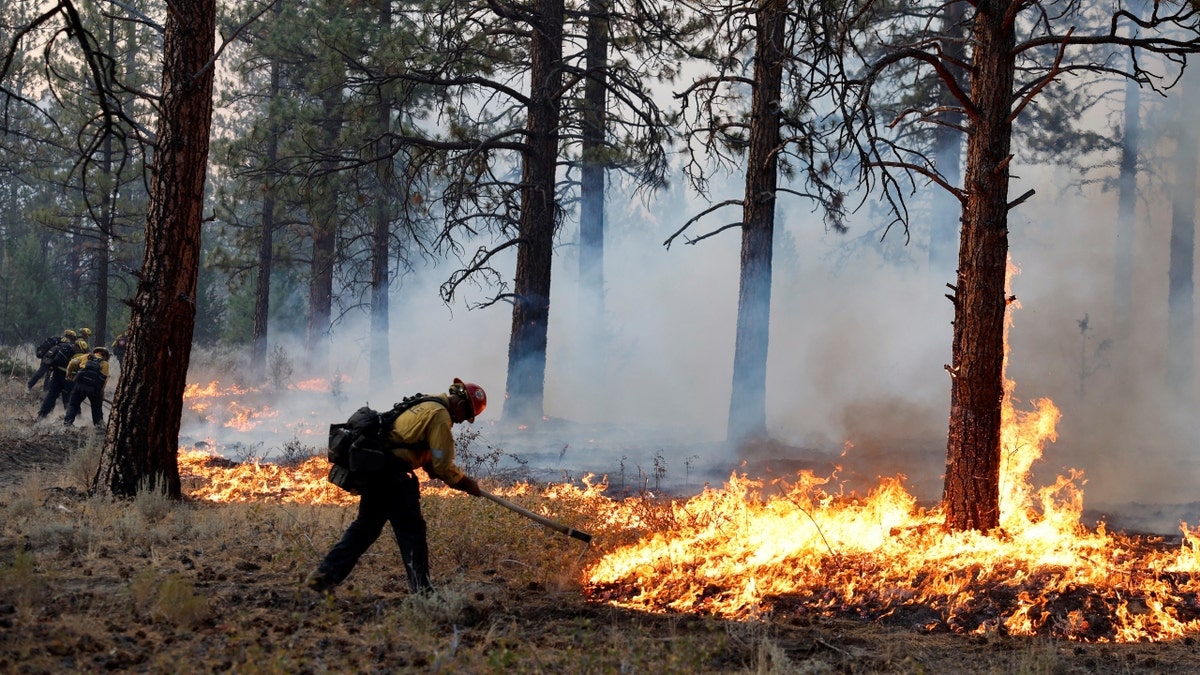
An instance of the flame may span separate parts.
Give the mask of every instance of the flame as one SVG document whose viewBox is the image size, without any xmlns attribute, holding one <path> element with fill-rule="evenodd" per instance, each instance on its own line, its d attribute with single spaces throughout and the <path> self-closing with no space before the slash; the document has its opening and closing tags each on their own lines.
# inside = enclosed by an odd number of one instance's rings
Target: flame
<svg viewBox="0 0 1200 675">
<path fill-rule="evenodd" d="M 326 481 L 329 464 L 323 457 L 313 457 L 294 467 L 289 468 L 274 464 L 256 461 L 236 463 L 209 452 L 193 449 L 183 449 L 178 456 L 180 475 L 184 481 L 196 484 L 187 492 L 191 498 L 217 502 L 240 502 L 277 500 L 287 503 L 352 504 L 357 498 Z"/>
<path fill-rule="evenodd" d="M 267 404 L 251 400 L 271 397 L 271 392 L 259 387 L 247 387 L 234 384 L 224 385 L 217 379 L 206 384 L 190 383 L 184 389 L 184 404 L 202 422 L 214 427 L 246 432 L 258 429 L 271 420 L 278 420 L 280 412 Z M 303 381 L 288 388 L 300 391 L 319 393 L 329 393 L 332 389 L 331 382 L 320 378 Z M 317 431 L 305 423 L 286 423 L 282 426 L 297 434 L 312 435 Z M 278 432 L 283 429 L 271 429 Z"/>
<path fill-rule="evenodd" d="M 993 533 L 946 531 L 941 508 L 924 508 L 903 488 L 904 476 L 885 478 L 865 495 L 848 494 L 836 478 L 803 471 L 786 480 L 766 482 L 735 472 L 721 488 L 708 488 L 692 498 L 675 500 L 611 499 L 604 494 L 608 484 L 585 476 L 584 487 L 511 485 L 497 492 L 519 497 L 533 494 L 588 515 L 580 528 L 600 533 L 601 554 L 580 573 L 584 594 L 591 600 L 652 612 L 693 612 L 740 619 L 809 614 L 892 622 L 926 631 L 1028 635 L 1097 642 L 1162 641 L 1200 632 L 1200 531 L 1182 523 L 1178 545 L 1169 546 L 1159 537 L 1132 537 L 1082 525 L 1084 475 L 1075 470 L 1036 490 L 1029 475 L 1047 443 L 1054 443 L 1061 413 L 1050 399 L 1036 399 L 1029 410 L 1018 409 L 1014 383 L 1005 379 L 1002 415 L 1000 498 L 1001 526 Z M 317 456 L 289 468 L 258 461 L 238 464 L 192 448 L 180 453 L 180 470 L 190 497 L 214 501 L 274 500 L 301 503 L 352 504 L 357 499 L 326 482 L 328 462 Z M 214 383 L 202 390 L 214 402 L 223 390 Z"/>
<path fill-rule="evenodd" d="M 923 510 L 901 485 L 902 477 L 886 479 L 864 497 L 845 496 L 829 488 L 831 480 L 802 471 L 793 481 L 765 484 L 735 473 L 725 486 L 673 504 L 671 527 L 602 557 L 584 573 L 590 597 L 626 607 L 663 612 L 696 612 L 739 618 L 798 611 L 873 619 L 902 618 L 922 629 L 1052 636 L 1095 641 L 1162 640 L 1200 631 L 1198 546 L 1200 533 L 1182 524 L 1183 540 L 1178 550 L 1158 550 L 1157 543 L 1088 530 L 1081 525 L 1082 497 L 1077 472 L 1034 493 L 1024 476 L 1041 443 L 1052 438 L 1059 411 L 1043 399 L 1031 413 L 1009 410 L 1005 419 L 1001 532 L 945 532 L 941 509 Z"/>
<path fill-rule="evenodd" d="M 925 630 L 1049 636 L 1096 642 L 1122 642 L 1171 639 L 1200 631 L 1200 532 L 1181 522 L 1181 544 L 1172 551 L 1158 538 L 1138 539 L 1082 526 L 1082 473 L 1072 472 L 1035 492 L 1028 475 L 1046 443 L 1055 441 L 1060 412 L 1049 399 L 1035 400 L 1033 411 L 1015 409 L 1015 383 L 1005 378 L 1002 420 L 1000 499 L 1001 527 L 993 533 L 945 531 L 941 509 L 923 510 L 902 486 L 902 477 L 885 479 L 864 497 L 846 496 L 828 479 L 803 471 L 792 480 L 765 484 L 735 473 L 724 486 L 672 504 L 670 525 L 637 542 L 610 552 L 585 570 L 585 592 L 594 599 L 646 611 L 703 613 L 739 618 L 803 612 L 875 620 L 898 620 Z M 1005 325 L 1005 362 L 1007 358 L 1010 312 Z"/>
</svg>

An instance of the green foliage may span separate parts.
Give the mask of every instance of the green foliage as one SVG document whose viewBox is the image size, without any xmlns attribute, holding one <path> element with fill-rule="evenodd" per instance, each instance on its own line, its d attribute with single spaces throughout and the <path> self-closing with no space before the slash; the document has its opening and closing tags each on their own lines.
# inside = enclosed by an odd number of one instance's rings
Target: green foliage
<svg viewBox="0 0 1200 675">
<path fill-rule="evenodd" d="M 213 269 L 206 265 L 202 265 L 198 276 L 196 314 L 194 333 L 194 342 L 199 345 L 210 346 L 216 343 L 224 333 L 224 328 L 227 305 L 226 294 L 221 284 L 221 278 Z"/>
<path fill-rule="evenodd" d="M 66 295 L 46 253 L 51 246 L 48 234 L 31 231 L 14 240 L 10 240 L 4 250 L 5 254 L 0 266 L 0 304 L 0 343 L 36 343 L 48 335 L 60 333 L 66 325 Z"/>
</svg>

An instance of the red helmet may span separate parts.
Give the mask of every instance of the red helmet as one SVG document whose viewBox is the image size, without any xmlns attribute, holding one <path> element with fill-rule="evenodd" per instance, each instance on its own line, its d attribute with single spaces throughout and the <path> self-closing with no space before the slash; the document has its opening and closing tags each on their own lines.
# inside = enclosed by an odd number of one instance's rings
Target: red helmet
<svg viewBox="0 0 1200 675">
<path fill-rule="evenodd" d="M 475 416 L 479 415 L 485 410 L 487 402 L 487 397 L 485 391 L 478 385 L 473 383 L 463 382 L 460 378 L 455 378 L 449 393 L 460 395 L 471 403 L 472 413 L 468 421 L 473 423 Z"/>
</svg>

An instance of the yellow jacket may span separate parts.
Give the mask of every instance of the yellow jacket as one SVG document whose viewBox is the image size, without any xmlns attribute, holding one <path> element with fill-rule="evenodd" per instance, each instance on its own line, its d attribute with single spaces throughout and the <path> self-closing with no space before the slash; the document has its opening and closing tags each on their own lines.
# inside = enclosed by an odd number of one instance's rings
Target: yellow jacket
<svg viewBox="0 0 1200 675">
<path fill-rule="evenodd" d="M 66 368 L 66 378 L 73 381 L 77 373 L 86 365 L 87 361 L 92 355 L 86 352 L 78 354 L 71 359 Z M 108 360 L 100 359 L 101 372 L 106 380 L 109 374 L 109 365 Z"/>
<path fill-rule="evenodd" d="M 452 486 L 458 483 L 465 475 L 454 463 L 455 443 L 452 431 L 452 421 L 447 407 L 435 402 L 423 402 L 397 416 L 389 437 L 393 446 L 392 451 L 396 456 L 407 461 L 415 468 L 420 467 L 433 477 L 440 479 Z M 435 395 L 448 403 L 448 394 Z"/>
</svg>

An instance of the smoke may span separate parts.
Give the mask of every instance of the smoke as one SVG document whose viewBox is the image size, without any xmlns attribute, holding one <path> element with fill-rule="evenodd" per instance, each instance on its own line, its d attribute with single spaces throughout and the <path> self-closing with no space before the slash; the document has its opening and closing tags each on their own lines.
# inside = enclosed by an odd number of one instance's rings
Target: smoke
<svg viewBox="0 0 1200 675">
<path fill-rule="evenodd" d="M 467 287 L 449 307 L 436 294 L 449 265 L 421 267 L 400 279 L 391 303 L 391 383 L 384 388 L 368 388 L 370 326 L 364 314 L 350 314 L 334 328 L 327 365 L 307 364 L 298 343 L 272 333 L 272 342 L 294 357 L 297 379 L 343 377 L 340 393 L 276 392 L 271 403 L 285 417 L 308 420 L 319 443 L 324 425 L 343 419 L 360 404 L 384 407 L 412 392 L 443 392 L 455 376 L 478 383 L 489 393 L 489 408 L 473 425 L 480 438 L 551 476 L 597 472 L 647 487 L 698 488 L 705 480 L 720 481 L 742 461 L 723 444 L 731 387 L 740 243 L 735 229 L 693 245 L 661 245 L 700 205 L 675 190 L 648 204 L 614 194 L 609 198 L 605 264 L 605 321 L 602 335 L 583 335 L 575 225 L 566 223 L 553 273 L 544 411 L 548 419 L 541 428 L 517 430 L 501 425 L 511 308 L 507 303 L 470 311 L 468 305 L 488 298 L 488 290 Z M 1117 325 L 1113 310 L 1116 194 L 1090 185 L 1080 189 L 1077 175 L 1054 168 L 1019 166 L 1012 194 L 1034 187 L 1038 193 L 1009 216 L 1012 260 L 1020 269 L 1011 286 L 1021 305 L 1013 308 L 1007 376 L 1015 382 L 1019 410 L 1037 398 L 1050 397 L 1063 412 L 1057 441 L 1047 446 L 1035 472 L 1040 485 L 1073 468 L 1084 472 L 1087 505 L 1107 514 L 1132 514 L 1132 503 L 1191 504 L 1182 516 L 1195 522 L 1196 425 L 1190 401 L 1167 390 L 1165 366 L 1170 213 L 1150 199 L 1138 210 L 1133 313 L 1127 329 Z M 945 464 L 952 307 L 945 297 L 952 279 L 928 269 L 928 227 L 916 218 L 908 245 L 900 231 L 880 240 L 885 221 L 860 212 L 846 235 L 828 233 L 807 203 L 788 198 L 779 204 L 779 238 L 774 268 L 767 420 L 774 444 L 756 450 L 753 460 L 842 468 L 842 475 L 865 487 L 879 477 L 904 473 L 909 488 L 920 500 L 937 501 Z M 1173 532 L 1174 510 L 1145 526 Z M 276 437 L 253 440 L 270 446 L 287 440 Z"/>
</svg>

